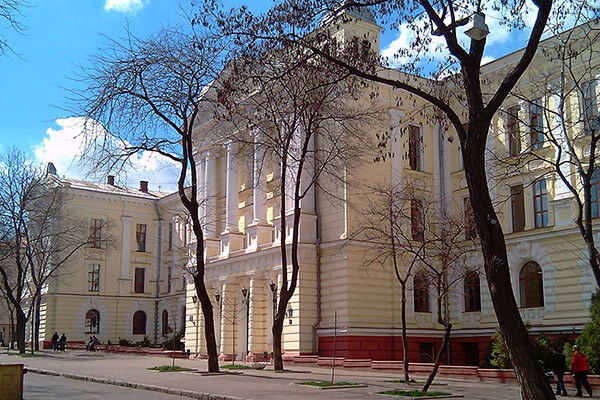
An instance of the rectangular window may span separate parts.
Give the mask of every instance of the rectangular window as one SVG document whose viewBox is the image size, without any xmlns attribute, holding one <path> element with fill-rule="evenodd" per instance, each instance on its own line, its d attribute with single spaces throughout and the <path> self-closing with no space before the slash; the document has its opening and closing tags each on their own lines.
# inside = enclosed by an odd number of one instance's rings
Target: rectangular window
<svg viewBox="0 0 600 400">
<path fill-rule="evenodd" d="M 596 81 L 584 83 L 583 90 L 583 110 L 582 114 L 584 118 L 584 128 L 587 135 L 592 133 L 597 134 L 600 127 L 600 121 L 598 112 L 597 91 L 597 85 Z"/>
<path fill-rule="evenodd" d="M 136 241 L 137 251 L 140 252 L 145 252 L 146 250 L 146 225 L 144 224 L 136 224 Z"/>
<path fill-rule="evenodd" d="M 473 210 L 471 205 L 470 198 L 466 197 L 463 199 L 464 205 L 464 212 L 465 234 L 465 240 L 471 240 L 477 238 L 477 228 Z"/>
<path fill-rule="evenodd" d="M 420 362 L 423 363 L 432 363 L 435 361 L 436 351 L 436 344 L 434 343 L 420 343 L 419 345 L 420 357 Z"/>
<path fill-rule="evenodd" d="M 600 169 L 595 169 L 590 180 L 591 187 L 590 196 L 591 210 L 592 218 L 598 218 L 599 214 L 600 202 L 600 191 L 599 193 L 600 187 Z"/>
<path fill-rule="evenodd" d="M 509 156 L 515 156 L 521 153 L 521 145 L 519 129 L 518 117 L 519 107 L 513 107 L 507 110 L 507 127 L 509 147 Z"/>
<path fill-rule="evenodd" d="M 511 192 L 511 201 L 512 223 L 512 228 L 513 232 L 519 232 L 524 231 L 525 227 L 525 211 L 523 185 L 517 185 L 510 188 Z"/>
<path fill-rule="evenodd" d="M 408 156 L 409 160 L 409 166 L 411 170 L 419 171 L 423 170 L 421 168 L 421 131 L 420 127 L 413 125 L 409 125 L 409 152 Z"/>
<path fill-rule="evenodd" d="M 422 201 L 414 198 L 411 202 L 411 231 L 412 239 L 418 241 L 424 241 L 424 219 L 423 206 Z"/>
<path fill-rule="evenodd" d="M 542 106 L 542 99 L 537 99 L 530 104 L 530 127 L 531 149 L 537 149 L 542 148 L 544 144 L 544 133 L 543 135 L 544 126 Z"/>
<path fill-rule="evenodd" d="M 135 268 L 135 276 L 134 289 L 135 293 L 144 293 L 145 285 L 145 269 L 143 268 Z"/>
<path fill-rule="evenodd" d="M 89 239 L 90 243 L 90 247 L 97 248 L 101 248 L 101 238 L 102 220 L 100 219 L 92 218 L 90 221 L 90 237 Z"/>
<path fill-rule="evenodd" d="M 534 205 L 535 227 L 536 228 L 548 227 L 548 204 L 546 184 L 546 180 L 539 180 L 534 183 L 534 197 L 533 195 Z"/>
<path fill-rule="evenodd" d="M 172 250 L 173 244 L 173 223 L 169 223 L 168 230 L 169 228 L 168 235 L 168 251 Z"/>
<path fill-rule="evenodd" d="M 171 284 L 172 278 L 172 267 L 168 267 L 167 280 L 167 292 L 170 293 L 172 288 Z"/>
<path fill-rule="evenodd" d="M 88 291 L 93 292 L 99 292 L 100 264 L 90 264 L 89 266 L 88 277 Z"/>
<path fill-rule="evenodd" d="M 182 290 L 186 290 L 187 282 L 186 276 L 184 275 L 182 275 Z"/>
</svg>

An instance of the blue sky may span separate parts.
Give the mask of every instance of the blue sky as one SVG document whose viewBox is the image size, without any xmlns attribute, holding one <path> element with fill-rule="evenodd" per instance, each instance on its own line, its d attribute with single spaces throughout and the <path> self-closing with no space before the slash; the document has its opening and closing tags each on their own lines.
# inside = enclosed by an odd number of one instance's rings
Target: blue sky
<svg viewBox="0 0 600 400">
<path fill-rule="evenodd" d="M 123 35 L 127 23 L 133 33 L 142 37 L 165 25 L 183 23 L 177 0 L 31 0 L 28 7 L 22 9 L 22 22 L 26 29 L 19 33 L 9 29 L 0 20 L 0 28 L 15 53 L 0 57 L 0 147 L 16 146 L 42 161 L 55 161 L 59 174 L 74 177 L 82 174 L 69 164 L 78 151 L 77 143 L 71 139 L 77 134 L 77 120 L 68 111 L 68 92 L 63 88 L 82 89 L 73 79 L 79 65 L 87 65 L 89 55 L 94 53 L 106 43 L 105 36 L 117 38 Z M 160 184 L 163 189 L 172 187 L 173 173 L 166 170 L 158 160 L 144 162 L 143 157 L 139 160 L 142 167 L 134 176 L 126 177 L 131 182 L 147 178 L 155 189 Z M 501 27 L 497 27 L 487 55 L 496 57 L 522 46 L 523 41 L 515 40 Z M 407 39 L 407 33 L 401 30 L 391 29 L 382 37 L 381 48 L 384 54 Z M 253 9 L 259 11 L 273 4 L 269 0 L 246 2 L 228 0 L 227 4 L 234 6 L 244 3 L 250 4 Z M 494 17 L 490 16 L 487 23 L 494 24 Z"/>
</svg>

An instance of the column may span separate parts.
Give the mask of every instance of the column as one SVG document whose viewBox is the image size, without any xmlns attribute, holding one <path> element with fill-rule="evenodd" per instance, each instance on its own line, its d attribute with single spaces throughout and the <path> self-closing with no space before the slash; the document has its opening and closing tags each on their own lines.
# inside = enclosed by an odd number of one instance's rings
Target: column
<svg viewBox="0 0 600 400">
<path fill-rule="evenodd" d="M 205 163 L 203 154 L 195 153 L 194 155 L 194 159 L 196 162 L 196 168 L 197 190 L 197 195 L 198 201 L 200 206 L 198 212 L 198 216 L 201 223 L 204 227 L 204 204 L 206 192 L 205 189 L 205 173 L 204 171 L 205 167 Z"/>
<path fill-rule="evenodd" d="M 265 151 L 264 147 L 260 145 L 261 141 L 260 137 L 256 136 L 260 133 L 255 133 L 255 137 L 254 150 L 255 154 L 254 161 L 253 206 L 253 221 L 247 228 L 247 250 L 257 250 L 259 246 L 271 243 L 272 237 L 273 227 L 267 223 L 266 212 L 266 173 L 264 161 L 265 161 Z"/>
<path fill-rule="evenodd" d="M 129 277 L 130 263 L 130 251 L 131 229 L 133 218 L 128 216 L 121 216 L 122 224 L 122 238 L 121 261 L 121 268 L 119 282 L 119 294 L 130 294 L 131 290 L 131 278 Z"/>
<path fill-rule="evenodd" d="M 239 343 L 234 343 L 237 333 L 237 318 L 239 313 L 240 305 L 238 301 L 236 290 L 238 286 L 232 283 L 227 283 L 223 285 L 221 300 L 221 325 L 220 334 L 221 332 L 220 348 L 221 354 L 218 358 L 225 360 L 232 360 L 232 358 L 237 351 Z"/>
<path fill-rule="evenodd" d="M 220 257 L 227 257 L 233 252 L 238 251 L 243 249 L 243 234 L 239 232 L 238 226 L 239 212 L 239 199 L 238 195 L 239 191 L 238 173 L 238 169 L 236 157 L 237 153 L 237 145 L 231 141 L 226 144 L 227 150 L 226 181 L 226 220 L 225 231 L 220 235 L 221 243 L 221 250 Z"/>
<path fill-rule="evenodd" d="M 248 347 L 249 351 L 248 358 L 249 361 L 264 360 L 264 352 L 268 352 L 267 345 L 267 330 L 270 325 L 267 321 L 268 312 L 267 295 L 266 291 L 267 281 L 264 277 L 257 275 L 251 277 L 249 290 L 250 294 L 249 327 Z"/>
<path fill-rule="evenodd" d="M 153 257 L 154 270 L 153 273 L 153 278 L 156 283 L 152 289 L 153 295 L 158 295 L 160 292 L 160 269 L 161 265 L 162 247 L 159 241 L 161 226 L 161 220 L 157 219 L 153 220 L 154 226 L 154 234 Z"/>
<path fill-rule="evenodd" d="M 307 192 L 301 202 L 302 213 L 315 213 L 315 195 L 313 179 L 314 179 L 314 154 L 315 150 L 314 145 L 314 136 L 307 137 L 306 132 L 303 132 L 301 136 L 303 143 L 308 139 L 307 148 L 307 152 L 305 162 L 303 168 L 301 180 L 301 189 L 302 193 Z M 313 135 L 317 135 L 316 131 Z"/>
<path fill-rule="evenodd" d="M 209 150 L 203 153 L 203 165 L 202 172 L 204 176 L 203 197 L 203 218 L 205 249 L 205 258 L 217 256 L 219 253 L 220 242 L 216 233 L 216 155 L 214 150 Z"/>
</svg>

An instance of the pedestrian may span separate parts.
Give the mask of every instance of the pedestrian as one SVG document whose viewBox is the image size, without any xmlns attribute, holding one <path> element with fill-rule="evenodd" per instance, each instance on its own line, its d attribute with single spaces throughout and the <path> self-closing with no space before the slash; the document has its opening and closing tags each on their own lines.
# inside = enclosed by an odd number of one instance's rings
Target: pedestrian
<svg viewBox="0 0 600 400">
<path fill-rule="evenodd" d="M 51 339 L 51 346 L 54 352 L 56 352 L 58 347 L 59 337 L 58 332 L 57 334 L 56 330 Z"/>
<path fill-rule="evenodd" d="M 63 351 L 65 351 L 66 346 L 67 338 L 65 334 L 66 333 L 63 333 L 59 340 L 59 348 Z"/>
<path fill-rule="evenodd" d="M 567 392 L 563 380 L 566 369 L 566 359 L 563 353 L 562 354 L 562 349 L 559 345 L 555 345 L 552 356 L 550 362 L 549 369 L 553 371 L 556 377 L 557 381 L 556 394 L 560 395 L 567 396 Z"/>
<path fill-rule="evenodd" d="M 582 384 L 585 388 L 590 398 L 592 395 L 592 390 L 587 380 L 587 375 L 589 371 L 587 359 L 586 355 L 581 351 L 579 345 L 574 345 L 573 350 L 574 352 L 572 360 L 571 373 L 575 376 L 576 389 L 577 391 L 575 395 L 577 397 L 582 397 Z"/>
</svg>

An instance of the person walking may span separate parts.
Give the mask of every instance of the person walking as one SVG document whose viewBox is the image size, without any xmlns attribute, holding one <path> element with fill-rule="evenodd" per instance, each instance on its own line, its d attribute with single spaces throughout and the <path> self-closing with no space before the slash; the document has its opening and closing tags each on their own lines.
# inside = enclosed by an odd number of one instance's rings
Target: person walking
<svg viewBox="0 0 600 400">
<path fill-rule="evenodd" d="M 587 380 L 587 375 L 589 371 L 587 359 L 586 355 L 581 351 L 579 345 L 573 345 L 573 351 L 574 351 L 572 360 L 571 373 L 575 376 L 576 389 L 577 391 L 575 395 L 577 397 L 582 397 L 582 384 L 585 388 L 590 398 L 592 395 L 592 390 Z"/>
<path fill-rule="evenodd" d="M 57 332 L 55 330 L 55 332 L 51 338 L 51 346 L 54 352 L 56 352 L 58 347 L 59 336 Z"/>
<path fill-rule="evenodd" d="M 553 371 L 557 380 L 556 395 L 568 396 L 563 380 L 566 369 L 566 359 L 563 353 L 562 354 L 562 349 L 559 345 L 555 345 L 552 356 L 550 362 L 549 369 Z"/>
<path fill-rule="evenodd" d="M 63 351 L 65 351 L 66 347 L 67 338 L 65 334 L 66 333 L 63 333 L 59 340 L 59 349 Z"/>
</svg>

